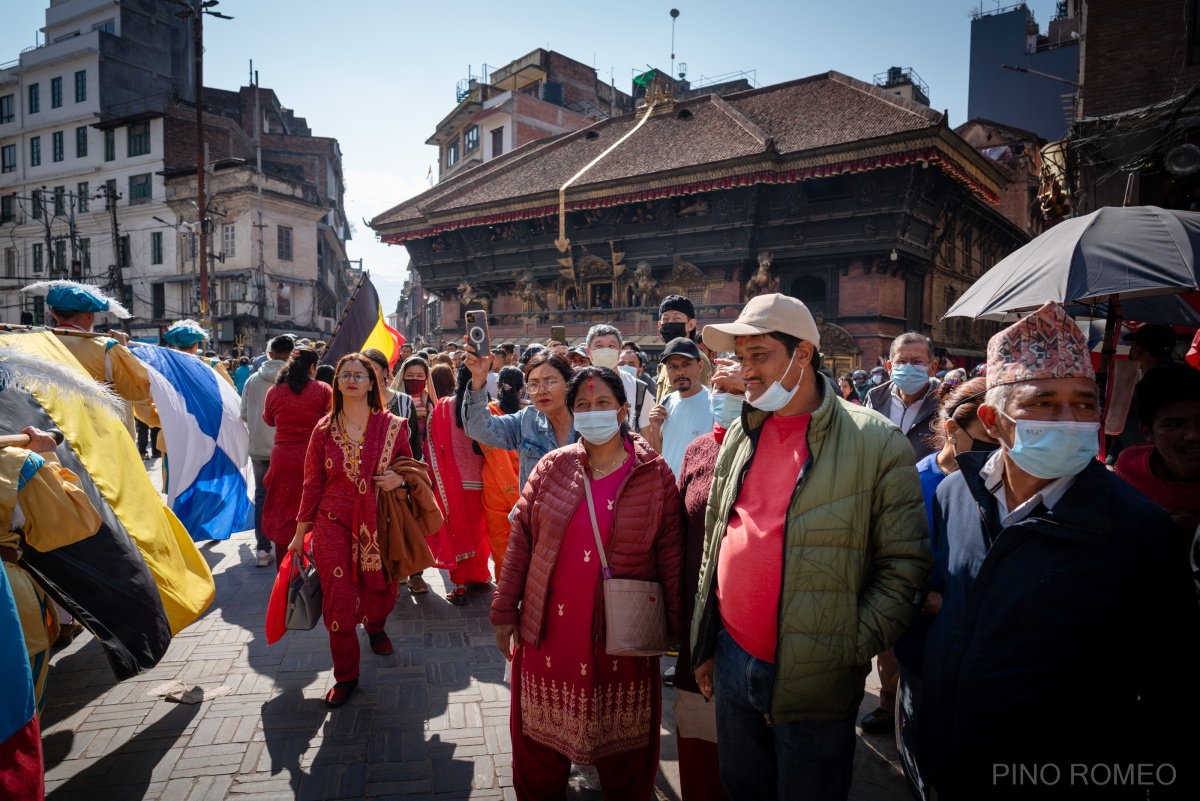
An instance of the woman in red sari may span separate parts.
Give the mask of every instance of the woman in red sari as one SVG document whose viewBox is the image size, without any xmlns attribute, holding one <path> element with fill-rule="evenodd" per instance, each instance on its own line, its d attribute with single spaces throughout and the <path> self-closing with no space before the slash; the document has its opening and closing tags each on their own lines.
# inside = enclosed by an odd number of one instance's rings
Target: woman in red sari
<svg viewBox="0 0 1200 801">
<path fill-rule="evenodd" d="M 315 349 L 303 346 L 295 351 L 264 398 L 263 421 L 276 429 L 269 468 L 263 480 L 267 491 L 262 516 L 263 533 L 276 545 L 276 553 L 280 553 L 292 541 L 303 488 L 303 473 L 296 467 L 303 464 L 314 428 L 329 410 L 333 390 L 327 385 L 314 379 L 319 357 Z"/>
<path fill-rule="evenodd" d="M 458 606 L 466 603 L 468 584 L 488 584 L 491 578 L 488 566 L 489 553 L 487 521 L 483 498 L 484 456 L 478 445 L 467 435 L 463 426 L 462 407 L 471 379 L 471 372 L 464 366 L 459 368 L 455 394 L 439 400 L 430 422 L 430 465 L 434 480 L 435 496 L 442 510 L 445 522 L 438 534 L 433 549 L 438 568 L 447 569 L 455 586 L 446 599 Z"/>
<path fill-rule="evenodd" d="M 563 799 L 572 763 L 596 765 L 605 797 L 645 801 L 651 798 L 659 760 L 661 684 L 657 657 L 615 657 L 607 654 L 600 560 L 584 487 L 590 481 L 598 530 L 613 577 L 661 582 L 671 640 L 678 642 L 683 637 L 683 514 L 673 474 L 665 461 L 625 425 L 629 410 L 622 379 L 608 368 L 588 367 L 574 372 L 566 395 L 581 442 L 547 453 L 534 469 L 518 502 L 499 587 L 492 600 L 491 618 L 501 652 L 513 662 L 510 724 L 514 789 L 519 799 Z"/>
<path fill-rule="evenodd" d="M 312 530 L 312 549 L 323 592 L 322 614 L 330 638 L 335 684 L 324 698 L 331 707 L 343 705 L 358 685 L 360 649 L 356 628 L 360 622 L 366 630 L 372 651 L 385 656 L 394 652 L 383 626 L 396 600 L 397 584 L 386 579 L 382 567 L 376 511 L 376 490 L 394 491 L 403 481 L 389 466 L 399 456 L 412 456 L 407 435 L 407 421 L 383 410 L 381 389 L 366 358 L 356 353 L 343 356 L 336 366 L 332 411 L 313 430 L 304 465 L 303 495 L 289 551 L 301 550 L 305 535 Z"/>
</svg>

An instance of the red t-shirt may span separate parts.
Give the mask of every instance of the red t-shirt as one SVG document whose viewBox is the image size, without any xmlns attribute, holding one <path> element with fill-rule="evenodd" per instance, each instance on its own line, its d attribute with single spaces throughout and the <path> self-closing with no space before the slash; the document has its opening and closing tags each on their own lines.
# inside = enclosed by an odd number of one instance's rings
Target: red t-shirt
<svg viewBox="0 0 1200 801">
<path fill-rule="evenodd" d="M 809 455 L 806 436 L 811 414 L 788 416 L 771 415 L 763 425 L 751 465 L 745 477 L 721 545 L 717 569 L 717 594 L 721 616 L 726 629 L 738 645 L 753 656 L 763 661 L 774 663 L 778 634 L 778 615 L 783 567 L 784 537 L 787 512 L 802 468 Z"/>
<path fill-rule="evenodd" d="M 1116 473 L 1149 499 L 1167 511 L 1185 510 L 1200 511 L 1200 484 L 1193 482 L 1171 482 L 1160 479 L 1152 472 L 1149 462 L 1154 446 L 1150 444 L 1127 447 L 1119 454 L 1115 467 Z"/>
</svg>

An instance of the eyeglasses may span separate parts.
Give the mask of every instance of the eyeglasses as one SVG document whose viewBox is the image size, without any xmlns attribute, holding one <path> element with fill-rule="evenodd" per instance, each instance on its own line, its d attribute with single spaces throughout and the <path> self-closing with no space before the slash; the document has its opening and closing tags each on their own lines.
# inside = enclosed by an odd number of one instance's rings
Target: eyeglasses
<svg viewBox="0 0 1200 801">
<path fill-rule="evenodd" d="M 552 392 L 565 382 L 559 379 L 550 379 L 545 381 L 531 381 L 526 384 L 528 391 L 532 394 L 536 394 L 543 391 L 548 392 Z"/>
<path fill-rule="evenodd" d="M 363 383 L 369 380 L 369 376 L 365 373 L 360 372 L 352 373 L 343 372 L 338 375 L 338 380 L 342 383 Z"/>
<path fill-rule="evenodd" d="M 892 361 L 895 366 L 910 365 L 922 369 L 927 369 L 930 365 L 930 361 L 918 360 L 909 360 L 901 358 L 898 358 Z"/>
</svg>

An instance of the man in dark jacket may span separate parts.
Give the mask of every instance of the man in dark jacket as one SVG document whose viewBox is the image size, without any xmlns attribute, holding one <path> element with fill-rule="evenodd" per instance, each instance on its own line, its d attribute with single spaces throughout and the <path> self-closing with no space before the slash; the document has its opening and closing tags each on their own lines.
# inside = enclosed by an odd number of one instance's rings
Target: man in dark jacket
<svg viewBox="0 0 1200 801">
<path fill-rule="evenodd" d="M 901 429 L 913 447 L 917 461 L 932 453 L 930 422 L 939 409 L 938 381 L 934 376 L 938 369 L 938 361 L 934 354 L 932 341 L 921 334 L 910 332 L 897 337 L 891 345 L 886 366 L 891 379 L 869 391 L 864 405 L 886 416 Z"/>
<path fill-rule="evenodd" d="M 1196 728 L 1178 726 L 1177 696 L 1191 688 L 1200 622 L 1183 551 L 1170 517 L 1097 462 L 1100 403 L 1086 338 L 1060 307 L 1053 303 L 993 337 L 988 346 L 987 397 L 977 416 L 1001 446 L 998 451 L 960 453 L 960 469 L 938 487 L 933 512 L 934 552 L 945 581 L 942 606 L 927 643 L 919 754 L 921 769 L 940 799 L 1033 798 L 1196 798 Z"/>
</svg>

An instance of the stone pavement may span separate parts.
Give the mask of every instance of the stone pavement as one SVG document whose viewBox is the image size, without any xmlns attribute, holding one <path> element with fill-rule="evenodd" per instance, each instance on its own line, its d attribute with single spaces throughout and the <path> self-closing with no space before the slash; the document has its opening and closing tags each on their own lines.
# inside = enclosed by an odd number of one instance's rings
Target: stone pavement
<svg viewBox="0 0 1200 801">
<path fill-rule="evenodd" d="M 345 707 L 328 710 L 321 699 L 333 682 L 325 629 L 291 633 L 269 648 L 262 633 L 265 608 L 275 570 L 254 568 L 252 533 L 199 546 L 216 577 L 217 597 L 205 616 L 175 638 L 162 663 L 147 673 L 117 685 L 97 641 L 86 633 L 53 656 L 43 717 L 47 794 L 54 801 L 120 801 L 124 799 L 325 799 L 379 797 L 415 799 L 512 799 L 511 746 L 508 731 L 509 695 L 504 663 L 487 617 L 490 592 L 474 593 L 465 607 L 452 606 L 443 599 L 445 574 L 426 570 L 431 593 L 414 597 L 404 588 L 387 626 L 396 652 L 387 658 L 371 654 L 360 631 L 364 651 L 359 689 Z M 864 801 L 900 801 L 908 797 L 890 736 L 860 736 L 852 798 Z M 659 799 L 679 799 L 670 687 L 665 688 Z M 147 692 L 172 679 L 209 690 L 226 687 L 231 693 L 193 705 L 170 703 Z M 572 777 L 572 799 L 601 798 L 593 771 L 579 768 Z M 875 696 L 868 692 L 862 711 L 875 707 Z"/>
</svg>

